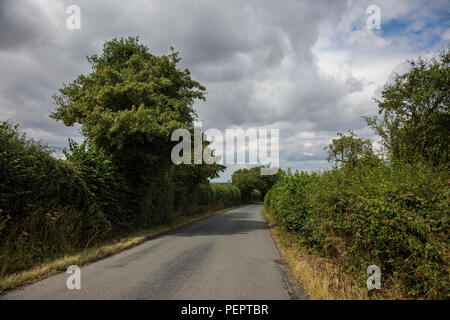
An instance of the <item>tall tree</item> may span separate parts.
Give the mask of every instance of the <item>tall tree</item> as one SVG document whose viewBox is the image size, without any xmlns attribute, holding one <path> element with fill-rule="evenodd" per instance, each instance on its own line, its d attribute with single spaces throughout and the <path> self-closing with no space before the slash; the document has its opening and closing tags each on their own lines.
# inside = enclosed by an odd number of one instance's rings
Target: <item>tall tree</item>
<svg viewBox="0 0 450 320">
<path fill-rule="evenodd" d="M 173 144 L 170 140 L 170 135 L 174 129 L 181 128 L 191 129 L 196 116 L 192 106 L 196 99 L 204 99 L 204 87 L 197 82 L 191 79 L 189 70 L 180 71 L 176 66 L 180 59 L 177 52 L 172 51 L 169 55 L 157 56 L 150 54 L 148 47 L 139 43 L 138 36 L 125 39 L 107 41 L 100 56 L 94 55 L 88 58 L 93 70 L 87 75 L 80 75 L 76 80 L 60 89 L 53 97 L 58 108 L 50 115 L 55 119 L 63 121 L 66 125 L 71 126 L 76 123 L 81 124 L 81 131 L 88 139 L 90 145 L 98 146 L 113 156 L 115 161 L 129 168 L 156 167 L 166 166 L 170 161 L 170 154 Z"/>
<path fill-rule="evenodd" d="M 392 159 L 400 159 L 410 162 L 421 160 L 428 161 L 435 165 L 449 162 L 449 148 L 450 142 L 449 138 L 450 118 L 449 111 L 450 93 L 450 71 L 449 67 L 450 55 L 450 46 L 441 52 L 438 59 L 434 58 L 426 60 L 420 58 L 416 61 L 409 61 L 410 68 L 407 73 L 396 76 L 392 84 L 386 84 L 382 92 L 382 99 L 376 99 L 382 119 L 380 120 L 376 117 L 367 117 L 366 120 L 369 125 L 381 138 L 382 142 Z"/>
<path fill-rule="evenodd" d="M 353 131 L 349 130 L 349 136 L 342 133 L 337 133 L 338 138 L 333 139 L 331 143 L 324 149 L 328 151 L 327 161 L 336 163 L 335 165 L 343 167 L 355 167 L 361 159 L 369 159 L 374 157 L 373 149 L 370 140 L 363 139 L 358 137 Z"/>
<path fill-rule="evenodd" d="M 176 67 L 180 59 L 174 50 L 168 55 L 156 56 L 151 54 L 148 47 L 139 43 L 138 37 L 128 37 L 105 42 L 101 55 L 94 55 L 87 58 L 93 70 L 88 74 L 78 76 L 76 80 L 64 86 L 53 96 L 57 107 L 50 117 L 62 121 L 69 127 L 76 123 L 81 124 L 81 132 L 87 137 L 88 145 L 101 149 L 109 155 L 121 174 L 125 176 L 129 191 L 128 202 L 139 221 L 146 221 L 150 213 L 157 214 L 162 218 L 173 209 L 173 188 L 168 177 L 172 165 L 171 151 L 176 142 L 171 142 L 171 134 L 176 129 L 183 128 L 193 131 L 193 123 L 197 116 L 192 106 L 196 99 L 205 99 L 204 94 L 205 88 L 198 82 L 191 79 L 189 70 L 181 70 Z"/>
</svg>

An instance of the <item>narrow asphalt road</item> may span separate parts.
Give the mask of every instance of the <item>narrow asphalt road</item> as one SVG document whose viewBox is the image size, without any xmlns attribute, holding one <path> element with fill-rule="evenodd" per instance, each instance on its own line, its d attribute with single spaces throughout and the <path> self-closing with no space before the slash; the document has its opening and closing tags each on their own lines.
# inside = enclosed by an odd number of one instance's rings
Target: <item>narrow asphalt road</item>
<svg viewBox="0 0 450 320">
<path fill-rule="evenodd" d="M 65 283 L 70 274 L 61 273 L 31 285 L 8 292 L 2 299 L 301 299 L 306 296 L 295 285 L 287 270 L 273 241 L 269 227 L 261 216 L 262 204 L 252 204 L 206 218 L 162 235 L 133 248 L 81 268 L 81 289 L 68 289 Z"/>
</svg>

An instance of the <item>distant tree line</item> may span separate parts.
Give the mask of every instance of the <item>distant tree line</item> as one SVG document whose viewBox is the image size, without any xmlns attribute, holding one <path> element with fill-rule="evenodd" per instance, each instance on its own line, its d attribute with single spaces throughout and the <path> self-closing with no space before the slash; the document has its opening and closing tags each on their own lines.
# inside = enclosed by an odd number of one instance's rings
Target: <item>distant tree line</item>
<svg viewBox="0 0 450 320">
<path fill-rule="evenodd" d="M 255 201 L 262 201 L 265 195 L 278 180 L 284 171 L 278 170 L 276 174 L 272 175 L 261 175 L 261 170 L 262 166 L 258 166 L 248 169 L 240 169 L 236 171 L 232 174 L 232 184 L 239 188 L 244 202 Z"/>
</svg>

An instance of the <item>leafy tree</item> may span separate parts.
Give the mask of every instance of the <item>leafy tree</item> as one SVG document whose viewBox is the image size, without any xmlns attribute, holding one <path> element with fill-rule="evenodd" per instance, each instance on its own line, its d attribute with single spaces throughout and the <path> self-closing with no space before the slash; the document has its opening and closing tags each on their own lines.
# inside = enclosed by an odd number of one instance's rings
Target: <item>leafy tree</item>
<svg viewBox="0 0 450 320">
<path fill-rule="evenodd" d="M 240 169 L 236 171 L 232 174 L 232 184 L 237 186 L 241 190 L 241 194 L 244 201 L 250 201 L 255 189 L 261 192 L 261 196 L 263 197 L 279 179 L 282 174 L 282 170 L 278 170 L 277 174 L 273 175 L 261 175 L 261 166 L 260 166 L 249 169 Z"/>
<path fill-rule="evenodd" d="M 255 167 L 249 170 L 254 170 L 258 173 L 258 177 L 261 182 L 259 188 L 254 188 L 260 191 L 261 193 L 262 198 L 264 198 L 265 194 L 275 185 L 284 174 L 282 170 L 278 169 L 277 173 L 272 175 L 261 175 L 261 168 L 263 167 L 259 166 L 261 167 Z"/>
<path fill-rule="evenodd" d="M 236 171 L 232 174 L 232 184 L 236 186 L 240 189 L 241 193 L 242 199 L 245 203 L 251 199 L 252 191 L 261 187 L 262 186 L 260 181 L 258 178 L 258 173 L 253 170 L 253 171 L 243 168 L 245 169 L 240 169 Z"/>
<path fill-rule="evenodd" d="M 379 112 L 382 116 L 382 121 L 375 117 L 366 117 L 367 124 L 379 135 L 384 146 L 392 159 L 400 159 L 412 162 L 419 160 L 428 161 L 435 165 L 449 162 L 448 146 L 450 145 L 449 135 L 450 121 L 449 110 L 450 94 L 450 71 L 449 67 L 450 55 L 450 47 L 442 51 L 438 59 L 424 60 L 420 58 L 416 61 L 409 61 L 410 69 L 406 74 L 396 75 L 393 83 L 385 85 L 382 95 L 382 99 L 375 99 L 379 106 Z"/>
<path fill-rule="evenodd" d="M 198 82 L 191 79 L 189 70 L 178 70 L 177 65 L 180 60 L 177 53 L 172 50 L 170 55 L 156 56 L 151 54 L 146 46 L 139 43 L 138 36 L 125 39 L 107 41 L 100 56 L 94 55 L 88 58 L 93 70 L 87 75 L 81 75 L 75 80 L 62 88 L 53 97 L 57 107 L 50 117 L 62 121 L 67 125 L 81 124 L 81 132 L 87 137 L 88 145 L 103 150 L 112 160 L 117 169 L 126 179 L 130 196 L 127 203 L 131 209 L 137 216 L 135 223 L 141 224 L 147 222 L 149 213 L 157 214 L 162 217 L 172 210 L 173 198 L 173 187 L 170 183 L 168 173 L 172 165 L 170 154 L 174 144 L 170 138 L 173 131 L 179 128 L 193 130 L 193 121 L 197 118 L 192 106 L 196 99 L 204 99 L 205 88 Z"/>
<path fill-rule="evenodd" d="M 107 41 L 104 45 L 102 55 L 87 57 L 92 67 L 92 72 L 87 75 L 80 75 L 76 80 L 60 89 L 54 98 L 57 108 L 51 115 L 54 119 L 63 121 L 66 125 L 71 126 L 77 123 L 81 124 L 81 131 L 88 139 L 89 144 L 103 149 L 106 153 L 111 154 L 116 162 L 127 168 L 134 168 L 137 176 L 142 175 L 142 168 L 154 167 L 153 172 L 157 172 L 170 163 L 170 152 L 173 145 L 170 141 L 170 135 L 175 128 L 191 128 L 196 116 L 192 106 L 196 99 L 204 99 L 204 87 L 197 82 L 191 79 L 189 70 L 182 71 L 176 68 L 180 59 L 175 51 L 168 55 L 156 56 L 149 53 L 148 47 L 139 43 L 138 38 L 130 37 L 125 39 Z"/>
<path fill-rule="evenodd" d="M 328 151 L 327 161 L 332 162 L 343 167 L 355 167 L 361 159 L 369 159 L 374 158 L 373 148 L 370 140 L 363 139 L 358 137 L 353 131 L 349 130 L 349 136 L 342 133 L 337 133 L 339 138 L 333 139 L 331 143 L 324 149 Z"/>
</svg>

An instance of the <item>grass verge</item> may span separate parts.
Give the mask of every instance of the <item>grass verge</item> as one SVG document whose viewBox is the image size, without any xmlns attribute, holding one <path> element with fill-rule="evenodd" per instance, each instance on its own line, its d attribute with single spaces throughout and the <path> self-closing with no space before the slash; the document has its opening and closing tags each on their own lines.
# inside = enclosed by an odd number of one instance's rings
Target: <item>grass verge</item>
<svg viewBox="0 0 450 320">
<path fill-rule="evenodd" d="M 305 291 L 310 299 L 319 300 L 358 300 L 369 299 L 367 292 L 359 286 L 351 276 L 340 271 L 338 267 L 332 260 L 309 254 L 302 246 L 299 240 L 290 232 L 279 225 L 277 225 L 272 216 L 266 209 L 263 209 L 263 216 L 270 227 L 275 241 L 286 263 L 289 267 L 297 282 Z"/>
<path fill-rule="evenodd" d="M 178 216 L 168 223 L 156 226 L 146 230 L 140 231 L 124 236 L 113 239 L 106 243 L 83 250 L 76 254 L 68 255 L 64 257 L 41 264 L 27 270 L 11 274 L 0 278 L 0 294 L 4 294 L 7 291 L 23 285 L 30 284 L 66 270 L 68 266 L 73 265 L 82 266 L 117 253 L 135 246 L 145 241 L 153 238 L 161 234 L 178 228 L 185 225 L 213 215 L 240 207 L 240 205 L 213 211 L 209 211 L 191 216 Z"/>
</svg>

